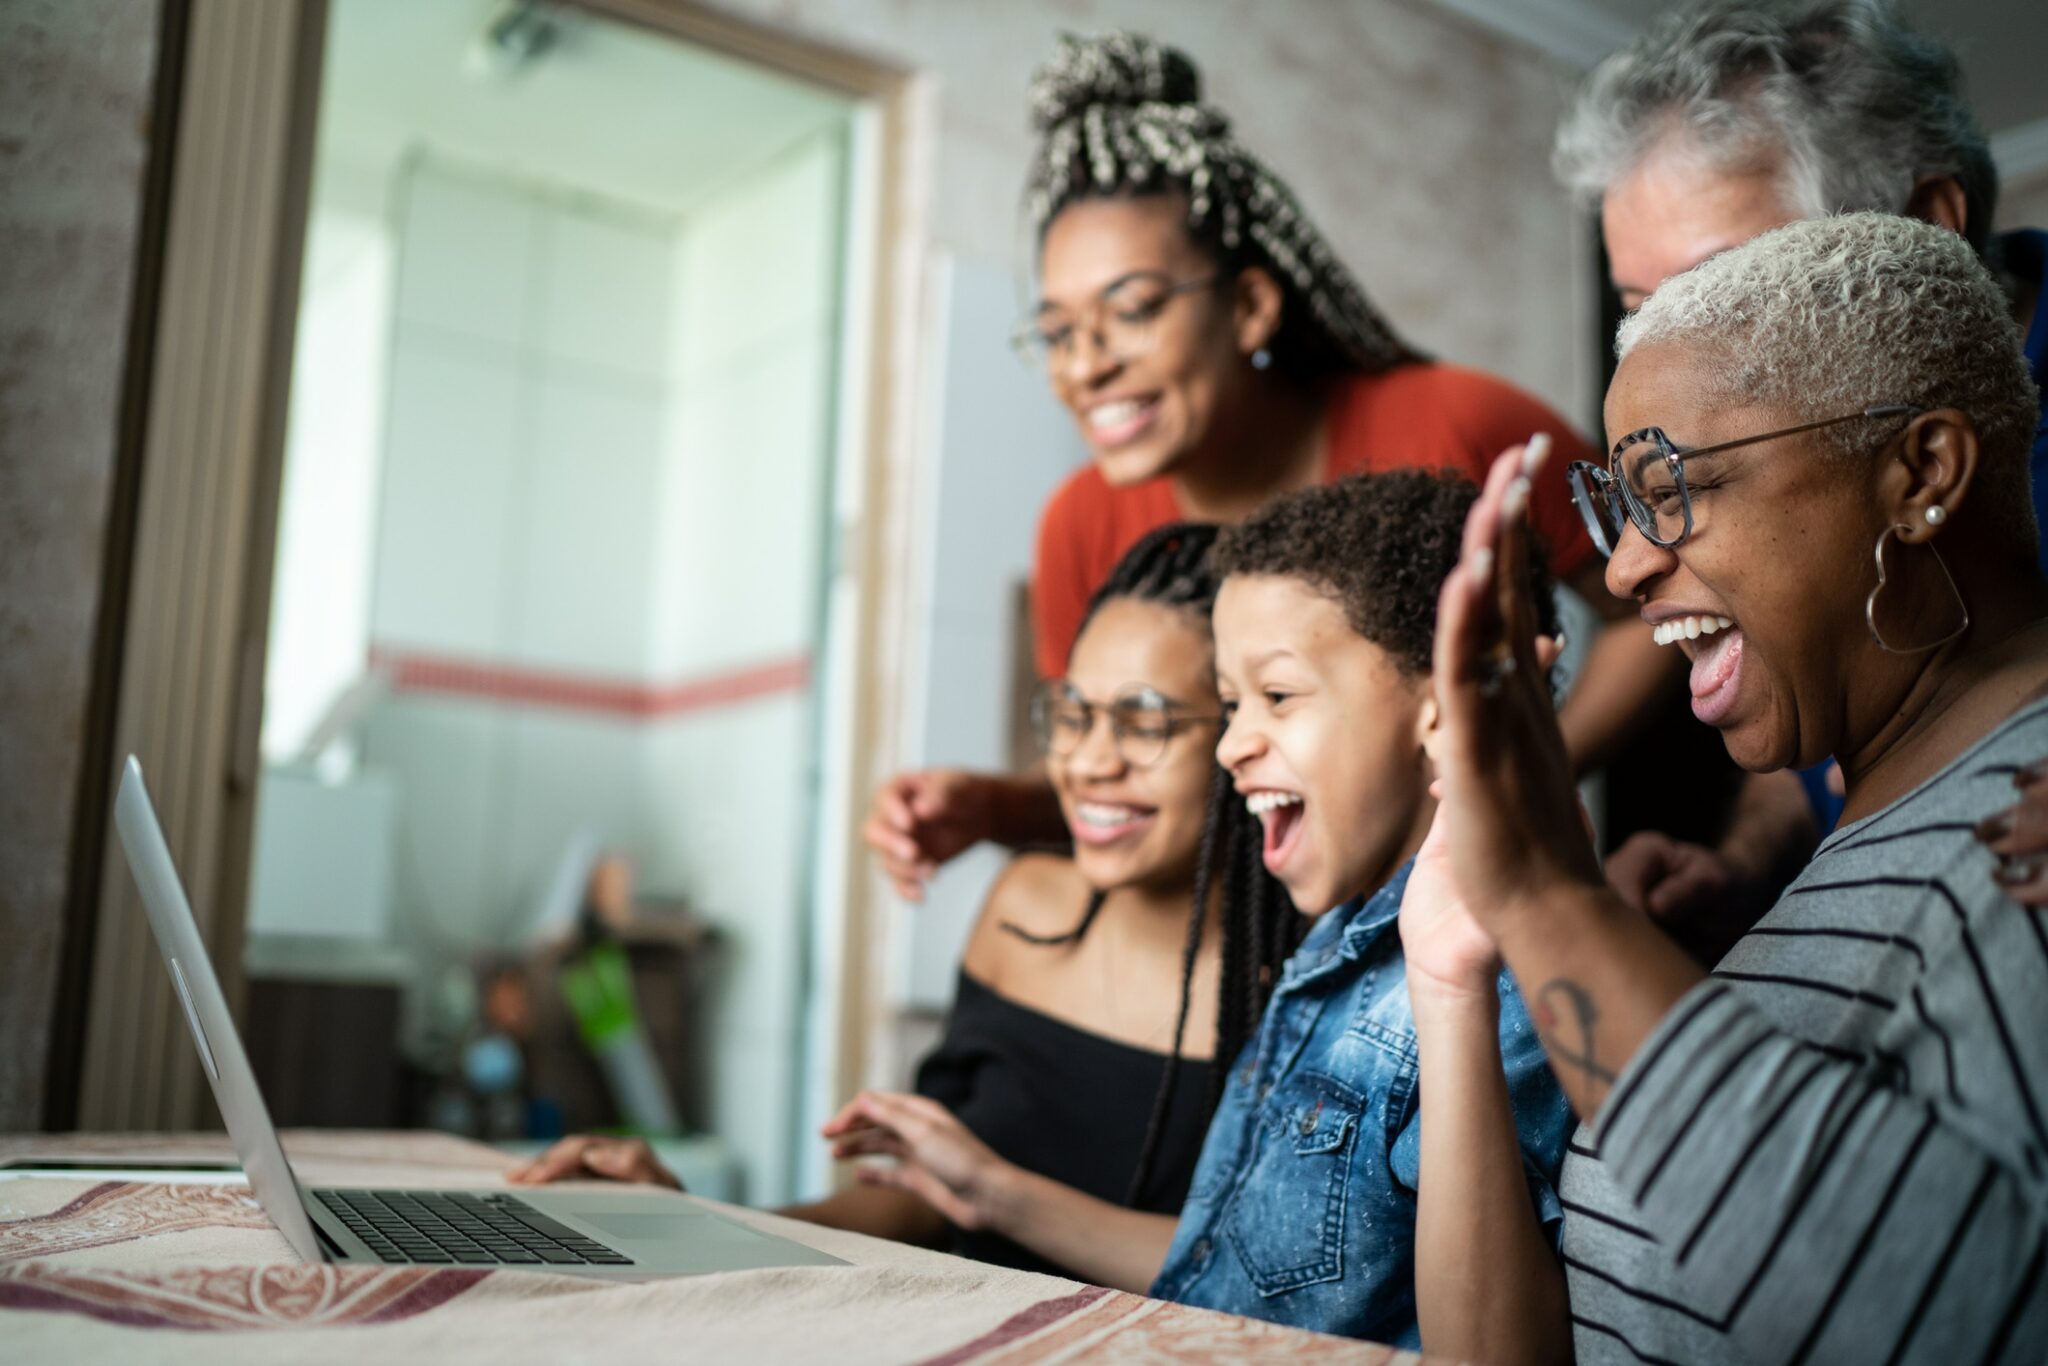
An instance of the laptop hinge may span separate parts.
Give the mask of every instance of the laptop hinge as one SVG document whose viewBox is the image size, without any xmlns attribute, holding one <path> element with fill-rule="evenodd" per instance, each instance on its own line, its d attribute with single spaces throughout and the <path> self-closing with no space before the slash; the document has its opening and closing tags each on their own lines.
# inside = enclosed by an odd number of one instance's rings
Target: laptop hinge
<svg viewBox="0 0 2048 1366">
<path fill-rule="evenodd" d="M 352 1260 L 348 1253 L 322 1228 L 319 1221 L 309 1216 L 308 1222 L 312 1224 L 313 1229 L 317 1237 L 329 1254 L 329 1260 L 335 1262 L 346 1262 Z"/>
</svg>

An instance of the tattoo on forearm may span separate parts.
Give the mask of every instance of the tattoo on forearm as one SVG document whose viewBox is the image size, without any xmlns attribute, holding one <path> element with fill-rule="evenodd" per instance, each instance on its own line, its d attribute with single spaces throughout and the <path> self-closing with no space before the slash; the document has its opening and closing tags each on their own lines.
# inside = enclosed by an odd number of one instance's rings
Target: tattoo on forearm
<svg viewBox="0 0 2048 1366">
<path fill-rule="evenodd" d="M 1533 1002 L 1533 1015 L 1540 1034 L 1554 1063 L 1576 1067 L 1588 1083 L 1609 1086 L 1615 1081 L 1615 1074 L 1598 1063 L 1595 1054 L 1595 1033 L 1598 1011 L 1591 994 L 1576 982 L 1561 978 L 1550 981 L 1539 989 Z"/>
</svg>

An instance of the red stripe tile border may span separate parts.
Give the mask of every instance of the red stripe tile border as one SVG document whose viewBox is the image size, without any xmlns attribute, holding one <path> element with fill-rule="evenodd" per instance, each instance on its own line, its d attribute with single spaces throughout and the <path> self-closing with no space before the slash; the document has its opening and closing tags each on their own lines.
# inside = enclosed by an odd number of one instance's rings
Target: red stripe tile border
<svg viewBox="0 0 2048 1366">
<path fill-rule="evenodd" d="M 656 685 L 373 645 L 369 655 L 372 666 L 388 672 L 393 692 L 470 698 L 504 704 L 584 712 L 640 720 L 661 719 L 805 689 L 811 678 L 811 659 L 807 655 Z"/>
</svg>

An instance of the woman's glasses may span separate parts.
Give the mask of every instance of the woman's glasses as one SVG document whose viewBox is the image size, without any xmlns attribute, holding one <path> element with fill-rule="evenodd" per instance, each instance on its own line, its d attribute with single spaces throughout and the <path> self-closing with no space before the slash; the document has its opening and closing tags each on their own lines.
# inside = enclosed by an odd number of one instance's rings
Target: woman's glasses
<svg viewBox="0 0 2048 1366">
<path fill-rule="evenodd" d="M 1216 274 L 1177 282 L 1161 273 L 1147 271 L 1125 276 L 1107 288 L 1082 311 L 1078 318 L 1049 306 L 1015 330 L 1012 345 L 1026 365 L 1058 371 L 1069 363 L 1081 336 L 1089 337 L 1100 351 L 1121 364 L 1148 355 L 1157 344 L 1161 319 L 1174 298 L 1213 286 L 1220 277 Z"/>
<path fill-rule="evenodd" d="M 1150 767 L 1162 758 L 1175 735 L 1191 728 L 1220 723 L 1222 715 L 1199 712 L 1173 701 L 1149 686 L 1128 686 L 1107 703 L 1090 701 L 1064 680 L 1041 683 L 1032 700 L 1031 719 L 1038 742 L 1049 755 L 1065 758 L 1075 753 L 1094 730 L 1098 716 L 1108 717 L 1114 749 L 1126 764 L 1135 768 Z"/>
<path fill-rule="evenodd" d="M 1914 417 L 1927 410 L 1917 406 L 1894 404 L 1869 407 L 1857 412 L 1689 450 L 1675 445 L 1660 427 L 1649 427 L 1628 434 L 1613 446 L 1607 470 L 1588 462 L 1574 462 L 1567 470 L 1573 500 L 1599 552 L 1611 557 L 1629 523 L 1654 545 L 1668 549 L 1683 543 L 1694 530 L 1693 508 L 1685 474 L 1686 460 L 1857 420 Z"/>
</svg>

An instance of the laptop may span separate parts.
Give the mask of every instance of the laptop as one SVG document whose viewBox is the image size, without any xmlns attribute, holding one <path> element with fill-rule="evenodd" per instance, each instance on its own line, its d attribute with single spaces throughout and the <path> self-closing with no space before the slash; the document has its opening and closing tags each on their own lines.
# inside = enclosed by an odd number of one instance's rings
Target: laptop
<svg viewBox="0 0 2048 1366">
<path fill-rule="evenodd" d="M 297 1179 L 283 1151 L 212 967 L 134 756 L 126 761 L 115 804 L 116 826 L 174 989 L 240 1161 L 265 1213 L 304 1260 L 339 1264 L 469 1266 L 635 1281 L 711 1272 L 797 1265 L 845 1265 L 842 1260 L 728 1219 L 679 1194 L 636 1187 L 617 1190 L 539 1187 L 454 1190 L 307 1186 Z"/>
</svg>

